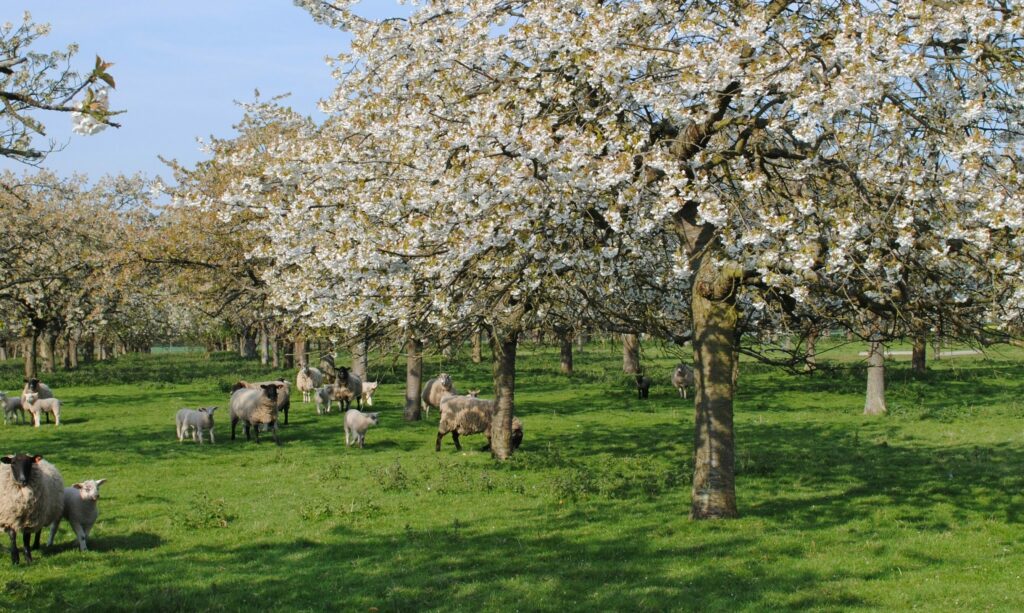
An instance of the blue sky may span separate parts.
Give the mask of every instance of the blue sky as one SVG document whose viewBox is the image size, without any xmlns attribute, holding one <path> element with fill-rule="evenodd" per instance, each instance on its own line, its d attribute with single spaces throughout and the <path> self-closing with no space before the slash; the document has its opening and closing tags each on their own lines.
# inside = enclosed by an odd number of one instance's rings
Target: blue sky
<svg viewBox="0 0 1024 613">
<path fill-rule="evenodd" d="M 26 9 L 35 21 L 51 23 L 51 33 L 32 48 L 44 52 L 78 42 L 79 50 L 73 65 L 84 72 L 91 68 L 96 54 L 115 64 L 110 71 L 118 83 L 111 95 L 111 108 L 128 111 L 118 119 L 124 126 L 87 137 L 71 134 L 69 116 L 54 113 L 39 115 L 47 125 L 49 136 L 67 147 L 51 154 L 41 165 L 65 176 L 80 171 L 95 179 L 104 174 L 139 173 L 170 178 L 158 155 L 190 164 L 202 158 L 196 137 L 229 136 L 241 113 L 234 101 L 251 101 L 256 87 L 264 98 L 291 91 L 291 97 L 284 102 L 301 112 L 321 119 L 315 102 L 331 93 L 334 83 L 323 57 L 344 51 L 349 41 L 344 33 L 314 23 L 307 13 L 288 0 L 4 0 L 0 20 L 18 22 Z M 391 0 L 368 0 L 359 12 L 369 17 L 405 13 Z M 34 170 L 24 165 L 0 157 L 0 169 Z"/>
</svg>

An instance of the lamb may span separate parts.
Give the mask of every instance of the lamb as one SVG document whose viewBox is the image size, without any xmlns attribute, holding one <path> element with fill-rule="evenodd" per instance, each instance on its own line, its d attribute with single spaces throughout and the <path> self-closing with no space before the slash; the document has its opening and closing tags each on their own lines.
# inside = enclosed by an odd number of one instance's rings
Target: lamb
<svg viewBox="0 0 1024 613">
<path fill-rule="evenodd" d="M 4 423 L 6 424 L 14 422 L 19 423 L 25 423 L 26 419 L 25 415 L 25 411 L 20 397 L 9 397 L 0 391 L 0 406 L 2 406 L 4 414 Z"/>
<path fill-rule="evenodd" d="M 215 443 L 213 430 L 214 426 L 213 415 L 218 406 L 195 409 L 183 408 L 178 411 L 176 415 L 176 430 L 179 442 L 182 442 L 191 430 L 193 439 L 198 441 L 199 445 L 203 443 L 203 434 L 204 430 L 208 430 L 211 444 Z"/>
<path fill-rule="evenodd" d="M 97 502 L 100 497 L 99 488 L 107 479 L 84 481 L 63 489 L 63 511 L 61 516 L 51 524 L 47 547 L 51 547 L 61 518 L 67 520 L 75 533 L 81 551 L 87 551 L 87 538 L 98 516 Z"/>
<path fill-rule="evenodd" d="M 373 407 L 373 396 L 378 387 L 378 382 L 363 382 L 362 387 L 362 402 L 367 406 Z"/>
<path fill-rule="evenodd" d="M 450 431 L 456 449 L 461 451 L 459 436 L 479 433 L 483 433 L 487 439 L 487 444 L 484 449 L 489 449 L 491 441 L 491 423 L 497 407 L 496 401 L 481 399 L 474 396 L 461 396 L 447 393 L 440 402 L 440 417 L 435 447 L 435 451 L 440 451 L 442 439 Z M 518 417 L 513 417 L 511 442 L 513 450 L 518 449 L 523 439 L 523 427 Z"/>
<path fill-rule="evenodd" d="M 232 392 L 244 387 L 251 389 L 259 389 L 264 385 L 273 385 L 277 387 L 277 409 L 278 413 L 284 413 L 285 418 L 284 422 L 287 426 L 290 406 L 290 384 L 282 378 L 277 380 L 252 383 L 241 380 L 232 387 Z"/>
<path fill-rule="evenodd" d="M 695 377 L 693 369 L 689 366 L 681 363 L 675 369 L 672 375 L 672 384 L 679 392 L 681 398 L 687 399 L 686 390 L 687 387 L 695 387 Z"/>
<path fill-rule="evenodd" d="M 56 427 L 60 425 L 61 405 L 60 399 L 52 398 L 40 398 L 39 392 L 29 392 L 22 395 L 22 406 L 32 414 L 35 428 L 37 428 L 41 426 L 40 414 L 47 414 L 47 423 L 49 423 L 49 414 L 54 414 Z"/>
<path fill-rule="evenodd" d="M 430 379 L 425 383 L 421 397 L 424 414 L 424 420 L 429 414 L 429 409 L 431 406 L 439 408 L 442 399 L 445 394 L 450 394 L 457 395 L 458 393 L 453 384 L 451 377 L 448 373 L 440 373 L 438 377 Z"/>
<path fill-rule="evenodd" d="M 652 383 L 651 378 L 637 373 L 636 378 L 636 385 L 638 393 L 638 399 L 647 399 L 649 396 L 650 387 Z"/>
<path fill-rule="evenodd" d="M 0 458 L 0 462 L 11 467 L 0 469 L 0 525 L 10 536 L 12 561 L 16 566 L 20 561 L 16 534 L 22 531 L 24 552 L 27 564 L 32 562 L 30 539 L 32 533 L 36 534 L 35 547 L 39 547 L 41 529 L 60 519 L 64 504 L 63 494 L 64 486 L 62 476 L 56 467 L 38 455 L 19 454 Z"/>
<path fill-rule="evenodd" d="M 235 440 L 237 422 L 242 421 L 247 440 L 250 440 L 250 427 L 255 426 L 255 440 L 259 444 L 259 426 L 263 424 L 268 426 L 276 444 L 280 445 L 277 432 L 277 420 L 278 386 L 274 384 L 262 384 L 259 389 L 241 387 L 233 392 L 230 402 L 231 428 L 231 440 Z"/>
<path fill-rule="evenodd" d="M 26 398 L 28 394 L 33 393 L 38 394 L 38 399 L 49 399 L 54 397 L 51 389 L 37 378 L 24 378 L 25 385 L 21 395 L 21 403 L 24 408 L 28 409 Z M 49 413 L 46 414 L 47 423 L 49 423 Z M 38 427 L 38 420 L 36 419 L 36 424 Z"/>
<path fill-rule="evenodd" d="M 302 391 L 304 403 L 310 403 L 313 392 L 323 385 L 324 374 L 319 369 L 305 366 L 297 373 L 296 384 L 297 388 Z"/>
<path fill-rule="evenodd" d="M 345 437 L 346 447 L 350 447 L 352 443 L 357 443 L 360 448 L 364 447 L 365 434 L 369 427 L 379 423 L 379 412 L 369 413 L 364 413 L 356 409 L 349 409 L 345 415 Z"/>
</svg>

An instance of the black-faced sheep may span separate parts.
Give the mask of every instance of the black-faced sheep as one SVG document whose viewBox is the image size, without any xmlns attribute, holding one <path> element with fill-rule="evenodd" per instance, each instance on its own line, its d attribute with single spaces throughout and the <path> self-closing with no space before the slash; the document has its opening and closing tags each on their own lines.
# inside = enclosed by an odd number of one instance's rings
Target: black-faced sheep
<svg viewBox="0 0 1024 613">
<path fill-rule="evenodd" d="M 195 409 L 183 408 L 176 413 L 176 434 L 180 443 L 191 433 L 192 438 L 200 444 L 203 443 L 204 430 L 208 430 L 211 444 L 215 442 L 213 429 L 214 425 L 213 415 L 218 406 Z"/>
<path fill-rule="evenodd" d="M 296 385 L 303 395 L 302 401 L 305 403 L 311 402 L 312 394 L 323 385 L 324 375 L 319 369 L 307 366 L 304 366 L 298 373 L 296 377 Z"/>
<path fill-rule="evenodd" d="M 379 412 L 363 413 L 356 409 L 349 409 L 345 415 L 345 442 L 347 447 L 354 443 L 358 444 L 359 448 L 364 448 L 365 434 L 369 427 L 379 423 Z"/>
<path fill-rule="evenodd" d="M 357 404 L 357 408 L 361 409 L 363 392 L 363 384 L 361 378 L 346 367 L 342 366 L 337 369 L 337 378 L 335 384 L 335 399 L 338 399 L 346 411 L 350 408 L 351 401 L 355 400 Z M 344 388 L 348 390 L 348 394 L 340 392 L 339 388 Z"/>
<path fill-rule="evenodd" d="M 250 435 L 250 429 L 254 427 L 256 442 L 259 443 L 259 425 L 265 425 L 271 430 L 273 438 L 276 444 L 280 445 L 277 430 L 277 402 L 278 386 L 273 384 L 262 384 L 258 390 L 243 386 L 233 392 L 230 402 L 231 428 L 231 440 L 235 440 L 237 422 L 242 421 L 247 440 L 251 440 Z"/>
<path fill-rule="evenodd" d="M 236 383 L 232 388 L 232 392 L 243 387 L 251 389 L 259 389 L 265 385 L 274 385 L 277 389 L 277 411 L 284 414 L 284 423 L 288 425 L 288 420 L 290 405 L 290 384 L 282 378 L 277 380 L 251 383 L 243 380 Z"/>
<path fill-rule="evenodd" d="M 5 466 L 0 468 L 0 527 L 10 535 L 12 562 L 16 565 L 20 562 L 17 544 L 17 533 L 22 531 L 24 552 L 27 563 L 31 563 L 30 535 L 36 533 L 35 548 L 39 545 L 40 533 L 43 528 L 60 519 L 63 509 L 63 480 L 57 468 L 38 455 L 3 456 L 0 460 Z"/>
<path fill-rule="evenodd" d="M 442 399 L 440 405 L 440 417 L 435 447 L 435 451 L 440 451 L 442 440 L 445 434 L 450 432 L 457 451 L 461 449 L 459 435 L 483 433 L 488 441 L 484 449 L 490 448 L 491 440 L 491 425 L 497 406 L 496 401 L 481 399 L 474 396 L 462 396 L 447 394 Z M 518 417 L 513 417 L 511 440 L 513 451 L 520 446 L 523 438 L 523 427 Z"/>
<path fill-rule="evenodd" d="M 685 364 L 679 364 L 672 373 L 672 384 L 678 391 L 681 398 L 687 399 L 686 388 L 695 386 L 695 377 L 693 369 L 689 366 Z"/>
<path fill-rule="evenodd" d="M 421 395 L 422 407 L 424 414 L 424 418 L 428 417 L 430 407 L 439 408 L 442 398 L 447 394 L 457 395 L 458 393 L 453 384 L 451 377 L 448 373 L 440 373 L 438 377 L 430 379 L 424 384 L 423 390 Z"/>
<path fill-rule="evenodd" d="M 97 501 L 100 497 L 99 488 L 107 479 L 88 480 L 63 489 L 63 509 L 62 516 L 71 526 L 76 536 L 81 551 L 87 551 L 87 538 L 98 517 Z M 47 547 L 52 546 L 61 517 L 51 524 Z"/>
</svg>

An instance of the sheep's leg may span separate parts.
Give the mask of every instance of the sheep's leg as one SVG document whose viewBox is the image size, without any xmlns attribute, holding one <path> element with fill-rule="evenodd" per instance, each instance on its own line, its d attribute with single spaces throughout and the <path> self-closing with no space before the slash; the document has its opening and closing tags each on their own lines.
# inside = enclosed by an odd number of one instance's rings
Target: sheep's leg
<svg viewBox="0 0 1024 613">
<path fill-rule="evenodd" d="M 272 431 L 271 429 L 273 439 L 276 445 L 280 446 L 281 444 L 278 436 L 278 432 L 277 421 L 275 420 L 272 424 Z"/>
<path fill-rule="evenodd" d="M 215 444 L 213 428 L 212 425 L 209 431 L 210 439 L 211 444 Z"/>
<path fill-rule="evenodd" d="M 288 418 L 289 408 L 287 405 L 285 408 L 284 406 L 284 410 L 285 420 L 284 422 L 287 426 L 288 422 Z"/>
<path fill-rule="evenodd" d="M 445 433 L 441 432 L 438 432 L 436 440 L 435 451 L 438 452 L 441 450 L 441 443 Z"/>
<path fill-rule="evenodd" d="M 50 531 L 46 547 L 52 547 L 57 530 L 60 522 L 60 518 L 59 518 L 50 525 Z"/>
<path fill-rule="evenodd" d="M 41 528 L 35 532 L 34 544 L 33 544 L 32 548 L 38 550 L 40 547 L 42 528 Z"/>
<path fill-rule="evenodd" d="M 236 437 L 236 426 L 239 420 L 237 416 L 232 415 L 231 420 L 231 440 L 234 441 Z"/>
<path fill-rule="evenodd" d="M 203 443 L 203 431 L 202 427 L 197 425 L 195 429 L 197 441 L 201 446 Z"/>
<path fill-rule="evenodd" d="M 77 537 L 78 543 L 81 551 L 87 551 L 87 532 L 82 525 L 76 522 L 71 522 L 72 527 Z"/>
<path fill-rule="evenodd" d="M 245 423 L 245 429 L 247 441 L 251 440 L 250 435 L 250 429 L 254 432 L 256 444 L 260 444 L 259 433 L 259 424 L 251 424 L 248 420 Z"/>
<path fill-rule="evenodd" d="M 454 431 L 452 433 L 452 439 L 454 443 L 457 450 L 460 451 L 462 449 L 460 444 L 458 432 Z"/>
<path fill-rule="evenodd" d="M 13 565 L 18 565 L 20 561 L 18 548 L 17 543 L 17 532 L 14 530 L 9 528 L 5 530 L 9 533 L 11 544 L 10 548 L 12 561 Z"/>
<path fill-rule="evenodd" d="M 350 447 L 350 432 L 348 427 L 345 427 L 345 443 L 346 447 Z"/>
<path fill-rule="evenodd" d="M 23 530 L 23 551 L 25 555 L 27 565 L 32 563 L 31 549 L 30 546 L 31 532 Z"/>
</svg>

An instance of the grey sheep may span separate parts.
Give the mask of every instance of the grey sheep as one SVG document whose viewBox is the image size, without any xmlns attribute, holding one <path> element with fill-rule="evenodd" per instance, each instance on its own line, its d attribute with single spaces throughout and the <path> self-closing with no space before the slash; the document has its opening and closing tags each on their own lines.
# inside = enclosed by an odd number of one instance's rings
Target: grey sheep
<svg viewBox="0 0 1024 613">
<path fill-rule="evenodd" d="M 445 394 L 450 394 L 457 395 L 458 393 L 453 384 L 451 377 L 448 373 L 440 373 L 438 377 L 430 379 L 425 384 L 421 396 L 424 419 L 428 416 L 430 407 L 440 408 L 441 401 Z"/>
<path fill-rule="evenodd" d="M 34 426 L 38 428 L 41 424 L 40 415 L 45 414 L 49 424 L 49 415 L 53 413 L 56 427 L 60 425 L 61 411 L 61 401 L 55 398 L 39 398 L 39 392 L 29 392 L 24 394 L 21 399 L 22 405 L 33 417 Z"/>
<path fill-rule="evenodd" d="M 324 375 L 319 369 L 307 366 L 304 366 L 298 373 L 296 379 L 296 385 L 303 395 L 303 402 L 308 403 L 311 401 L 313 392 L 323 385 Z"/>
<path fill-rule="evenodd" d="M 485 449 L 490 448 L 492 420 L 497 408 L 496 401 L 481 399 L 474 396 L 462 396 L 447 394 L 442 399 L 440 405 L 440 417 L 435 447 L 435 451 L 440 451 L 442 440 L 445 434 L 450 432 L 457 451 L 461 449 L 459 435 L 483 433 L 488 441 Z M 518 449 L 523 439 L 523 425 L 517 417 L 513 417 L 511 442 L 513 450 Z"/>
<path fill-rule="evenodd" d="M 270 430 L 276 444 L 280 445 L 277 430 L 277 403 L 278 386 L 274 384 L 262 384 L 259 389 L 242 387 L 234 391 L 230 400 L 231 432 L 231 441 L 235 440 L 237 422 L 242 421 L 247 440 L 250 440 L 250 428 L 254 429 L 256 441 L 259 444 L 259 425 L 266 425 Z"/>
<path fill-rule="evenodd" d="M 7 424 L 14 422 L 19 423 L 25 423 L 26 420 L 25 411 L 20 397 L 9 397 L 0 391 L 0 405 L 2 405 L 4 416 L 4 423 Z"/>
<path fill-rule="evenodd" d="M 345 415 L 345 442 L 347 447 L 356 442 L 360 448 L 364 448 L 365 434 L 369 427 L 379 423 L 379 412 L 369 413 L 364 413 L 356 409 L 349 409 Z"/>
<path fill-rule="evenodd" d="M 88 480 L 63 489 L 63 509 L 62 516 L 71 526 L 76 536 L 81 551 L 87 551 L 87 538 L 98 517 L 97 501 L 100 497 L 99 488 L 107 479 Z M 61 518 L 59 518 L 51 524 L 47 547 L 52 546 Z"/>
<path fill-rule="evenodd" d="M 273 385 L 277 387 L 277 413 L 284 413 L 284 423 L 288 425 L 288 420 L 290 405 L 290 383 L 281 378 L 277 380 L 257 382 L 253 383 L 242 380 L 236 383 L 232 388 L 232 392 L 243 387 L 251 389 L 259 389 L 265 385 Z"/>
<path fill-rule="evenodd" d="M 686 388 L 695 386 L 695 381 L 694 370 L 689 366 L 685 364 L 678 364 L 672 374 L 672 384 L 678 391 L 681 398 L 687 398 L 686 392 Z"/>
<path fill-rule="evenodd" d="M 12 562 L 16 565 L 20 562 L 17 544 L 17 533 L 22 531 L 24 552 L 27 564 L 32 562 L 30 539 L 32 533 L 36 534 L 34 546 L 38 548 L 41 530 L 61 518 L 63 510 L 63 479 L 56 467 L 38 455 L 19 454 L 0 458 L 5 467 L 0 467 L 0 527 L 10 535 Z"/>
<path fill-rule="evenodd" d="M 213 429 L 214 425 L 213 415 L 218 406 L 195 409 L 183 408 L 176 413 L 176 431 L 179 443 L 192 432 L 192 438 L 202 445 L 204 430 L 208 430 L 211 444 L 215 442 Z"/>
</svg>

